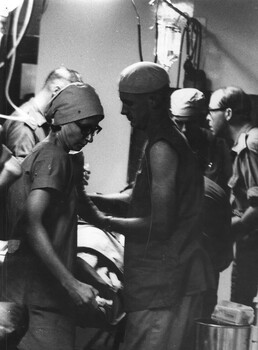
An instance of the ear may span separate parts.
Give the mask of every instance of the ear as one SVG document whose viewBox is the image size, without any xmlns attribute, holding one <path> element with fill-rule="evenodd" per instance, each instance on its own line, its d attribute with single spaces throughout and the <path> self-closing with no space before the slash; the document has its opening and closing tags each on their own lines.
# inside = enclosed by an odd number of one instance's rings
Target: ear
<svg viewBox="0 0 258 350">
<path fill-rule="evenodd" d="M 150 94 L 148 97 L 148 101 L 150 108 L 155 109 L 159 106 L 159 102 L 158 95 L 156 94 Z"/>
<path fill-rule="evenodd" d="M 58 85 L 53 85 L 51 89 L 52 95 L 52 97 L 56 95 L 61 89 L 62 88 Z"/>
<path fill-rule="evenodd" d="M 225 111 L 225 117 L 228 122 L 229 122 L 232 117 L 232 109 L 231 108 L 227 108 Z"/>
</svg>

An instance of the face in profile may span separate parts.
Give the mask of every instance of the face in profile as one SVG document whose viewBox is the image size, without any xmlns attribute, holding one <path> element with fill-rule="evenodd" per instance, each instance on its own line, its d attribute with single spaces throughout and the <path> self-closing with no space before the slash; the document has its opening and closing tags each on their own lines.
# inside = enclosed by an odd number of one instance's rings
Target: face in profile
<svg viewBox="0 0 258 350">
<path fill-rule="evenodd" d="M 147 96 L 142 96 L 144 95 L 139 96 L 138 94 L 124 93 L 120 92 L 120 98 L 122 103 L 122 107 L 121 114 L 126 116 L 132 127 L 143 130 L 147 129 L 149 115 L 148 110 L 149 112 L 148 105 Z"/>
<path fill-rule="evenodd" d="M 228 127 L 226 117 L 226 108 L 222 108 L 220 103 L 221 101 L 221 94 L 220 94 L 216 92 L 211 95 L 208 111 L 209 110 L 207 117 L 208 123 L 209 121 L 209 126 L 214 135 L 223 137 L 226 131 Z"/>
<path fill-rule="evenodd" d="M 197 137 L 199 137 L 199 132 L 200 126 L 199 119 L 194 117 L 186 117 L 182 118 L 178 117 L 174 117 L 173 119 L 182 133 L 184 133 L 184 134 L 188 140 L 194 139 Z"/>
<path fill-rule="evenodd" d="M 76 121 L 62 126 L 61 132 L 61 136 L 67 148 L 74 151 L 79 151 L 86 145 L 93 142 L 94 136 L 103 129 L 99 126 L 99 122 L 104 118 L 100 115 L 95 116 L 87 117 L 87 118 Z"/>
</svg>

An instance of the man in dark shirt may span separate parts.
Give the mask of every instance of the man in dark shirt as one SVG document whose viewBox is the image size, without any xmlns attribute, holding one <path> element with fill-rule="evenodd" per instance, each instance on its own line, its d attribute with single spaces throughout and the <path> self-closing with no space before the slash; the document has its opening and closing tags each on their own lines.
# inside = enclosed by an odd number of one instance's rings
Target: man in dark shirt
<svg viewBox="0 0 258 350">
<path fill-rule="evenodd" d="M 185 139 L 170 118 L 170 93 L 168 73 L 160 66 L 150 62 L 140 62 L 125 68 L 120 75 L 119 90 L 122 107 L 121 113 L 126 116 L 132 127 L 142 130 L 146 133 L 148 141 L 133 190 L 127 218 L 110 217 L 109 229 L 125 235 L 125 247 L 124 266 L 125 278 L 124 285 L 125 307 L 127 311 L 127 320 L 124 345 L 123 349 L 130 350 L 162 349 L 169 348 L 186 350 L 194 348 L 194 319 L 201 316 L 202 310 L 203 294 L 209 286 L 208 259 L 199 242 L 201 232 L 199 220 L 203 195 L 203 180 L 198 164 Z"/>
</svg>

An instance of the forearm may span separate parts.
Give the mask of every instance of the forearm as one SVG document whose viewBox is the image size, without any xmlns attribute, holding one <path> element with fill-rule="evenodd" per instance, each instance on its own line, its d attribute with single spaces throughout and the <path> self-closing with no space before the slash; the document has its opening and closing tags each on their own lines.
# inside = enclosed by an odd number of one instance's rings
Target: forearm
<svg viewBox="0 0 258 350">
<path fill-rule="evenodd" d="M 89 197 L 98 208 L 106 213 L 109 213 L 115 216 L 123 217 L 126 216 L 129 204 L 130 199 L 130 195 L 127 193 L 122 192 L 124 193 L 104 194 L 106 195 L 100 194 L 89 194 Z"/>
<path fill-rule="evenodd" d="M 60 260 L 54 249 L 51 241 L 49 240 L 48 235 L 45 229 L 42 225 L 30 225 L 27 231 L 28 242 L 29 242 L 31 248 L 35 254 L 49 271 L 60 283 L 64 288 L 69 289 L 74 281 L 74 278 L 71 273 Z"/>
<path fill-rule="evenodd" d="M 12 157 L 7 161 L 6 161 L 1 172 L 0 173 L 0 191 L 7 186 L 11 185 L 15 180 L 21 176 L 22 171 L 20 166 L 16 159 L 13 157 Z"/>
<path fill-rule="evenodd" d="M 150 223 L 150 219 L 149 217 L 141 218 L 124 218 L 114 217 L 110 216 L 108 219 L 107 226 L 108 230 L 117 232 L 126 236 L 129 235 L 131 236 L 134 235 L 138 236 L 140 238 L 144 238 L 150 233 L 151 227 Z"/>
<path fill-rule="evenodd" d="M 82 188 L 77 188 L 79 200 L 78 207 L 78 214 L 86 221 L 101 228 L 103 228 L 106 226 L 106 222 L 107 218 L 106 214 L 99 210 L 95 204 L 92 201 L 87 194 L 85 190 L 82 190 Z"/>
</svg>

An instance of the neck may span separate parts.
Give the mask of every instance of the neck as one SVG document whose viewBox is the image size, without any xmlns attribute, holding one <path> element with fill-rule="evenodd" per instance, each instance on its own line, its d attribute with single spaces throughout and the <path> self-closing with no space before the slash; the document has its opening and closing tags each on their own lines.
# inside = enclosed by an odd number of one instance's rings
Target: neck
<svg viewBox="0 0 258 350">
<path fill-rule="evenodd" d="M 34 100 L 38 108 L 43 115 L 44 115 L 46 108 L 51 98 L 51 93 L 45 89 L 43 89 L 35 96 Z"/>
<path fill-rule="evenodd" d="M 250 126 L 250 124 L 248 123 L 243 123 L 236 125 L 232 125 L 229 127 L 230 135 L 231 140 L 233 144 L 236 144 L 241 133 L 248 129 Z"/>
<path fill-rule="evenodd" d="M 152 134 L 163 122 L 166 118 L 170 119 L 170 115 L 169 110 L 168 110 L 164 108 L 160 109 L 156 109 L 151 111 L 148 126 L 147 131 L 148 135 Z"/>
<path fill-rule="evenodd" d="M 55 132 L 51 131 L 47 138 L 48 141 L 53 143 L 58 146 L 64 149 L 64 151 L 68 153 L 70 151 L 64 141 L 59 131 L 57 132 Z"/>
</svg>

